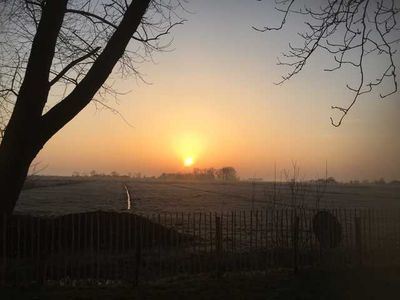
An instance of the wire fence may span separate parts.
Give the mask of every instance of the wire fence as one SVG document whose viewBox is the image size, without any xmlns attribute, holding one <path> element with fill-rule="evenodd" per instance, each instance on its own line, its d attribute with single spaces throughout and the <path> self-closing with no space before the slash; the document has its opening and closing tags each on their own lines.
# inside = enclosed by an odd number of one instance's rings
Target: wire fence
<svg viewBox="0 0 400 300">
<path fill-rule="evenodd" d="M 226 272 L 266 272 L 279 268 L 289 268 L 296 272 L 302 268 L 319 267 L 334 268 L 352 265 L 400 265 L 400 210 L 351 210 L 347 209 L 327 210 L 292 209 L 237 211 L 222 213 L 166 213 L 143 216 L 131 213 L 95 212 L 67 215 L 59 217 L 36 217 L 24 215 L 2 216 L 0 228 L 0 262 L 0 282 L 4 285 L 14 284 L 21 285 L 36 283 L 69 285 L 92 284 L 105 284 L 123 282 L 135 284 L 181 275 L 204 273 L 222 274 Z"/>
</svg>

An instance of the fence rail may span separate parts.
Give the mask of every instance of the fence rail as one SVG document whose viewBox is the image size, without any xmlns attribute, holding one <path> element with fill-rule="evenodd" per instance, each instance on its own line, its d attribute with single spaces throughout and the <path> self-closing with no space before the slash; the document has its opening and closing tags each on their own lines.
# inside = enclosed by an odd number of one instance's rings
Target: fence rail
<svg viewBox="0 0 400 300">
<path fill-rule="evenodd" d="M 41 218 L 23 215 L 1 216 L 0 247 L 0 284 L 28 284 L 34 282 L 64 284 L 97 284 L 118 281 L 130 282 L 136 284 L 140 281 L 149 281 L 182 274 L 240 272 L 267 271 L 276 268 L 292 268 L 295 272 L 300 268 L 317 266 L 336 267 L 359 264 L 378 265 L 400 265 L 400 210 L 357 210 L 339 209 L 335 210 L 278 209 L 272 210 L 237 211 L 222 213 L 166 213 L 143 216 L 130 213 L 96 212 L 66 215 L 61 217 Z"/>
</svg>

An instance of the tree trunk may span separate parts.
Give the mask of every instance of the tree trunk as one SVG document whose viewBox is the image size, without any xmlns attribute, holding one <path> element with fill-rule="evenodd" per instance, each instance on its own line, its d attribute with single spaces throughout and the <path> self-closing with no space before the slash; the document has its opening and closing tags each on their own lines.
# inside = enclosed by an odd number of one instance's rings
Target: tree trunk
<svg viewBox="0 0 400 300">
<path fill-rule="evenodd" d="M 25 180 L 31 163 L 45 142 L 40 136 L 41 126 L 41 119 L 43 108 L 47 100 L 50 87 L 49 82 L 49 74 L 57 40 L 62 24 L 68 0 L 59 0 L 55 1 L 46 1 L 43 6 L 41 18 L 36 31 L 32 44 L 24 78 L 18 93 L 15 105 L 9 122 L 6 128 L 5 133 L 0 145 L 0 213 L 11 214 L 17 201 Z"/>
<path fill-rule="evenodd" d="M 16 134 L 18 131 L 14 128 L 9 128 L 7 136 L 5 136 L 0 146 L 0 213 L 11 215 L 18 199 L 28 172 L 31 163 L 39 151 L 41 147 L 35 146 L 28 134 Z"/>
</svg>

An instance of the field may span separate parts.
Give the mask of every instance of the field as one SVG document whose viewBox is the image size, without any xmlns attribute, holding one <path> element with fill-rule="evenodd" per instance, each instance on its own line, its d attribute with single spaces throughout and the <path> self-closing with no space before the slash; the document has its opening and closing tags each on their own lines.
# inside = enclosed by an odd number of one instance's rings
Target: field
<svg viewBox="0 0 400 300">
<path fill-rule="evenodd" d="M 278 208 L 299 207 L 316 208 L 316 200 L 320 197 L 319 208 L 400 208 L 400 184 L 328 184 L 324 195 L 318 194 L 316 184 L 306 184 L 292 194 L 290 187 L 286 184 L 276 184 L 268 182 L 236 182 L 232 183 L 214 182 L 180 182 L 152 180 L 135 180 L 126 178 L 106 178 L 102 179 L 63 177 L 38 177 L 29 187 L 22 192 L 16 208 L 16 212 L 25 214 L 44 215 L 61 215 L 71 213 L 102 210 L 109 211 L 127 211 L 128 206 L 126 186 L 129 191 L 131 199 L 131 211 L 136 213 L 147 214 L 163 212 L 205 212 L 259 209 L 274 207 Z"/>
</svg>

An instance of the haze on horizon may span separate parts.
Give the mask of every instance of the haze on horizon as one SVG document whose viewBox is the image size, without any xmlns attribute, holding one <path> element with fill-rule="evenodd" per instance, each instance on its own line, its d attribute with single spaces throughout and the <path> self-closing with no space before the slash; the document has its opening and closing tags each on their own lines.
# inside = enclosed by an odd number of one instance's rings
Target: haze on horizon
<svg viewBox="0 0 400 300">
<path fill-rule="evenodd" d="M 278 169 L 289 168 L 292 161 L 296 161 L 306 179 L 325 175 L 325 161 L 329 161 L 329 175 L 341 180 L 386 178 L 390 180 L 400 178 L 400 140 L 398 135 L 400 106 L 398 93 L 382 101 L 376 93 L 363 96 L 340 128 L 334 128 L 328 120 L 332 114 L 331 105 L 346 104 L 352 96 L 345 87 L 354 74 L 345 69 L 337 72 L 323 72 L 323 68 L 333 66 L 332 58 L 324 55 L 316 56 L 300 74 L 282 86 L 273 85 L 288 70 L 276 65 L 276 57 L 286 50 L 289 42 L 299 41 L 296 35 L 300 20 L 296 18 L 290 19 L 285 30 L 278 32 L 261 33 L 251 30 L 251 26 L 278 25 L 280 16 L 269 2 L 218 0 L 190 1 L 186 8 L 195 13 L 185 16 L 189 21 L 173 30 L 173 51 L 155 55 L 156 65 L 150 62 L 142 64 L 140 70 L 152 84 L 145 84 L 132 77 L 122 81 L 115 77 L 115 86 L 122 92 L 129 92 L 118 97 L 118 101 L 109 98 L 107 104 L 119 110 L 132 126 L 128 126 L 119 116 L 107 110 L 98 110 L 93 104 L 84 110 L 46 145 L 36 160 L 47 166 L 43 174 L 71 175 L 73 171 L 86 172 L 93 170 L 107 173 L 114 170 L 121 173 L 138 172 L 148 175 L 158 175 L 163 172 L 185 171 L 184 160 L 190 157 L 194 159 L 190 168 L 234 166 L 242 178 L 253 177 L 273 178 L 275 163 Z M 372 67 L 379 67 L 380 61 L 372 61 Z"/>
</svg>

